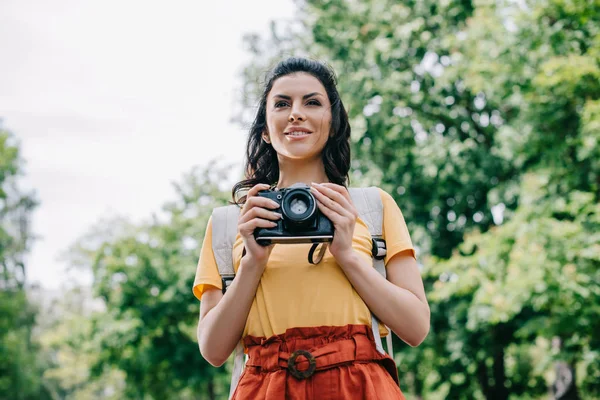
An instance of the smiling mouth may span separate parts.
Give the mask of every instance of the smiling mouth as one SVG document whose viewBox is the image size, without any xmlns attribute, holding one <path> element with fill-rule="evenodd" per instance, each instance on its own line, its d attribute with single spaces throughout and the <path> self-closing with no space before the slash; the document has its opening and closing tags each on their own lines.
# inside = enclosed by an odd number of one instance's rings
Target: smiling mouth
<svg viewBox="0 0 600 400">
<path fill-rule="evenodd" d="M 302 136 L 311 134 L 311 132 L 301 131 L 292 131 L 284 134 L 287 136 L 293 136 L 291 137 L 298 136 Z"/>
</svg>

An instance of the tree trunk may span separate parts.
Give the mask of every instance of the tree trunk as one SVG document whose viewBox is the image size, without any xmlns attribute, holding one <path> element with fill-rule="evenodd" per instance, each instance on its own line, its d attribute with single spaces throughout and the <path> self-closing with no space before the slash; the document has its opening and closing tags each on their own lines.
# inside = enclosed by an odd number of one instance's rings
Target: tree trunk
<svg viewBox="0 0 600 400">
<path fill-rule="evenodd" d="M 493 362 L 492 371 L 489 371 L 484 359 L 478 364 L 477 373 L 479 383 L 484 397 L 488 400 L 508 400 L 510 394 L 504 384 L 506 379 L 504 360 L 504 349 L 501 347 L 497 347 L 494 352 L 493 357 Z M 490 372 L 492 372 L 493 382 L 490 382 Z"/>
<path fill-rule="evenodd" d="M 211 378 L 208 382 L 208 396 L 209 400 L 214 400 L 216 399 L 215 395 L 214 386 L 214 378 Z"/>
<path fill-rule="evenodd" d="M 485 398 L 489 400 L 489 385 L 487 373 L 487 368 L 485 364 L 485 360 L 483 360 L 478 363 L 477 368 L 477 376 L 479 383 L 479 385 L 482 391 Z"/>
<path fill-rule="evenodd" d="M 505 385 L 506 377 L 504 358 L 505 353 L 503 347 L 497 347 L 494 353 L 493 366 L 494 388 L 492 396 L 492 400 L 508 400 L 509 396 L 509 392 Z"/>
</svg>

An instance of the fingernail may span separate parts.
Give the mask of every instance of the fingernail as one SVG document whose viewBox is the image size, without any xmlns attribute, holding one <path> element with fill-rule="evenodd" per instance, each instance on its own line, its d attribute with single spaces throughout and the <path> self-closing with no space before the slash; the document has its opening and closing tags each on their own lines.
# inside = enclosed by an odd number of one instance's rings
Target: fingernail
<svg viewBox="0 0 600 400">
<path fill-rule="evenodd" d="M 274 212 L 272 213 L 279 218 L 282 218 L 282 214 Z"/>
</svg>

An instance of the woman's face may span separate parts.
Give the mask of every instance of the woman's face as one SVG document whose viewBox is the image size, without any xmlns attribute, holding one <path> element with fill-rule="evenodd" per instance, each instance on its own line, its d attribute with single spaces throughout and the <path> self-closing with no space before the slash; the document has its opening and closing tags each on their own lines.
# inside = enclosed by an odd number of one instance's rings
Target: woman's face
<svg viewBox="0 0 600 400">
<path fill-rule="evenodd" d="M 272 88 L 267 97 L 266 114 L 267 132 L 263 133 L 263 139 L 271 144 L 280 157 L 292 159 L 304 159 L 309 160 L 319 158 L 329 136 L 331 121 L 331 106 L 324 87 L 318 79 L 308 73 L 296 73 L 278 78 L 274 83 Z"/>
</svg>

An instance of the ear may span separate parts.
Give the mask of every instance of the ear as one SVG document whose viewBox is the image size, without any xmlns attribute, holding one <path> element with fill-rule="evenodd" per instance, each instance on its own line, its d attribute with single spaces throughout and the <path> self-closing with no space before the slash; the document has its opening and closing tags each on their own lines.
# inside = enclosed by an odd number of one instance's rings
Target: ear
<svg viewBox="0 0 600 400">
<path fill-rule="evenodd" d="M 262 139 L 268 144 L 270 144 L 271 143 L 270 138 L 267 132 L 263 132 L 262 135 Z"/>
</svg>

